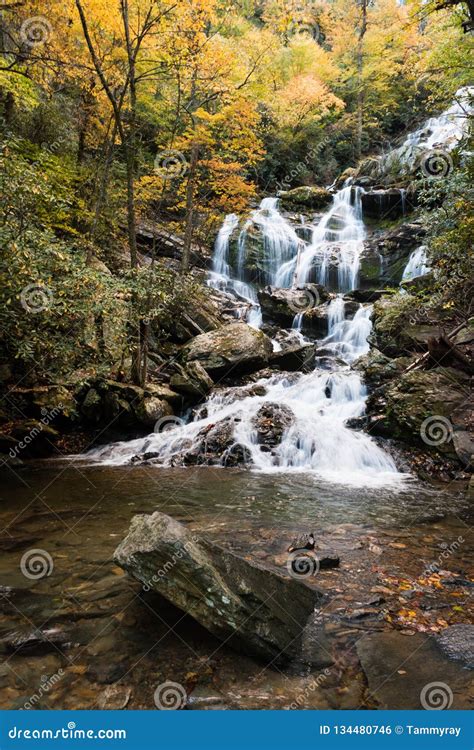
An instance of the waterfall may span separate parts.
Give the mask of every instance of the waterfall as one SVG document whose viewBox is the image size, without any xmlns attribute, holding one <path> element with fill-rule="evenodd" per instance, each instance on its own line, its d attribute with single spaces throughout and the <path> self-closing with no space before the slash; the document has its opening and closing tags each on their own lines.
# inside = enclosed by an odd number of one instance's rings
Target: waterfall
<svg viewBox="0 0 474 750">
<path fill-rule="evenodd" d="M 299 247 L 304 244 L 288 221 L 281 215 L 278 209 L 278 199 L 274 197 L 268 197 L 262 200 L 259 208 L 253 213 L 248 224 L 252 224 L 258 228 L 263 238 L 263 251 L 267 283 L 283 288 L 287 288 L 291 286 L 293 278 L 292 271 L 285 272 L 286 263 L 294 263 L 297 256 Z"/>
<path fill-rule="evenodd" d="M 372 306 L 360 307 L 352 320 L 346 320 L 344 316 L 344 302 L 338 297 L 330 303 L 329 312 L 329 332 L 327 337 L 324 341 L 324 347 L 332 349 L 337 356 L 350 363 L 367 353 L 370 347 L 367 340 L 372 328 L 371 318 Z"/>
<path fill-rule="evenodd" d="M 361 253 L 363 249 L 366 232 L 362 217 L 362 189 L 348 184 L 334 195 L 332 205 L 313 230 L 311 243 L 301 252 L 297 269 L 295 256 L 283 265 L 277 275 L 277 286 L 285 286 L 282 282 L 292 278 L 296 270 L 296 282 L 301 284 L 313 279 L 324 286 L 335 287 L 340 293 L 356 288 L 357 284 Z"/>
<path fill-rule="evenodd" d="M 470 100 L 474 93 L 474 86 L 460 88 L 455 95 L 453 104 L 437 117 L 430 118 L 417 130 L 410 133 L 399 147 L 389 151 L 380 161 L 380 170 L 382 174 L 391 171 L 398 171 L 399 164 L 409 172 L 412 171 L 421 155 L 435 149 L 441 149 L 445 152 L 450 152 L 457 146 L 466 134 L 469 126 L 469 116 L 472 112 Z"/>
<path fill-rule="evenodd" d="M 426 249 L 427 250 L 426 246 L 422 245 L 411 253 L 407 264 L 403 272 L 402 281 L 413 279 L 423 275 L 427 273 L 431 270 L 428 264 Z"/>
<path fill-rule="evenodd" d="M 254 469 L 267 472 L 313 471 L 331 481 L 347 484 L 362 485 L 386 484 L 400 478 L 392 458 L 376 445 L 367 434 L 349 429 L 344 424 L 349 419 L 362 416 L 365 410 L 366 390 L 358 373 L 344 370 L 328 373 L 316 369 L 312 373 L 289 379 L 282 373 L 258 381 L 257 385 L 265 386 L 265 395 L 240 397 L 228 391 L 214 393 L 206 402 L 204 413 L 206 417 L 168 432 L 153 434 L 138 440 L 116 444 L 95 451 L 95 459 L 114 465 L 128 464 L 136 454 L 152 452 L 160 465 L 175 465 L 182 451 L 191 449 L 200 430 L 225 419 L 232 418 L 235 443 L 246 448 L 251 456 Z M 294 416 L 294 422 L 284 434 L 281 442 L 273 452 L 268 452 L 258 444 L 254 420 L 260 408 L 268 402 L 289 408 Z M 352 321 L 337 321 L 333 333 L 350 359 L 368 348 L 364 338 L 370 326 L 370 308 L 361 308 Z M 339 335 L 338 328 L 344 323 L 345 328 Z"/>
<path fill-rule="evenodd" d="M 350 370 L 349 364 L 369 350 L 367 340 L 371 330 L 371 306 L 360 306 L 352 320 L 346 319 L 343 292 L 356 287 L 360 256 L 365 236 L 361 207 L 361 190 L 347 185 L 334 196 L 332 205 L 314 229 L 311 244 L 303 243 L 289 224 L 279 212 L 277 198 L 266 198 L 252 214 L 239 234 L 235 269 L 229 262 L 229 240 L 240 222 L 234 214 L 227 216 L 216 240 L 212 271 L 208 283 L 215 288 L 227 290 L 248 303 L 247 321 L 254 326 L 261 326 L 261 313 L 255 288 L 245 280 L 245 263 L 251 229 L 257 227 L 263 238 L 265 273 L 275 285 L 290 286 L 296 274 L 298 283 L 306 282 L 314 272 L 319 282 L 328 283 L 332 274 L 339 292 L 328 304 L 328 335 L 319 345 L 335 353 L 334 371 L 316 369 L 309 374 L 281 373 L 258 380 L 259 395 L 250 395 L 238 388 L 214 391 L 197 413 L 195 420 L 164 433 L 153 433 L 144 438 L 96 449 L 92 454 L 93 460 L 114 465 L 129 464 L 137 455 L 152 454 L 156 464 L 168 466 L 179 465 L 183 455 L 201 444 L 203 432 L 225 419 L 231 421 L 235 445 L 244 446 L 254 469 L 266 472 L 314 472 L 335 482 L 360 485 L 383 484 L 399 480 L 400 476 L 392 459 L 365 433 L 348 429 L 345 421 L 364 415 L 367 392 L 359 374 Z M 255 421 L 260 408 L 268 402 L 283 408 L 293 417 L 291 423 L 282 436 L 281 441 L 273 450 L 259 444 Z M 300 312 L 293 321 L 293 330 L 301 332 L 303 316 Z M 220 460 L 224 466 L 227 458 L 221 455 Z"/>
<path fill-rule="evenodd" d="M 230 238 L 239 225 L 239 218 L 234 214 L 229 214 L 225 219 L 216 239 L 213 258 L 213 267 L 208 280 L 208 286 L 223 291 L 230 291 L 240 300 L 247 303 L 244 314 L 247 324 L 260 329 L 262 322 L 261 310 L 255 288 L 242 279 L 243 274 L 239 268 L 236 277 L 232 276 L 229 260 Z M 239 258 L 240 256 L 240 236 L 239 238 Z"/>
</svg>

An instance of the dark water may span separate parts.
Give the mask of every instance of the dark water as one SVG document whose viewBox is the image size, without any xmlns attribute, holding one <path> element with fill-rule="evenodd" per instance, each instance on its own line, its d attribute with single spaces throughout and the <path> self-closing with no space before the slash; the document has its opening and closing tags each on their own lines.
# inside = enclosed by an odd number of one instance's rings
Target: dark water
<svg viewBox="0 0 474 750">
<path fill-rule="evenodd" d="M 169 679 L 184 684 L 189 695 L 223 695 L 223 705 L 260 708 L 288 706 L 303 691 L 307 707 L 355 707 L 371 703 L 354 653 L 348 653 L 344 663 L 324 677 L 324 686 L 305 692 L 305 684 L 315 676 L 280 671 L 231 652 L 189 619 L 152 594 L 147 595 L 112 562 L 113 553 L 136 513 L 160 510 L 245 553 L 275 565 L 295 535 L 314 530 L 321 547 L 335 549 L 341 557 L 341 569 L 321 575 L 321 587 L 334 595 L 334 606 L 329 608 L 327 630 L 335 636 L 334 646 L 353 640 L 352 624 L 341 622 L 340 608 L 364 605 L 376 580 L 373 562 L 395 575 L 408 571 L 417 575 L 454 540 L 468 533 L 468 498 L 464 487 L 434 488 L 408 482 L 402 487 L 361 489 L 327 484 L 310 475 L 264 475 L 234 470 L 137 467 L 89 467 L 69 462 L 40 465 L 3 473 L 0 497 L 1 546 L 0 579 L 3 595 L 0 601 L 0 701 L 2 707 L 29 707 L 42 708 L 74 708 L 105 707 L 154 708 L 153 696 L 156 685 Z M 50 574 L 36 579 L 22 572 L 22 559 L 33 550 L 41 550 Z M 465 570 L 466 544 L 455 552 L 458 568 Z M 381 616 L 364 626 L 370 631 L 386 627 Z M 53 685 L 46 681 L 59 674 Z"/>
</svg>

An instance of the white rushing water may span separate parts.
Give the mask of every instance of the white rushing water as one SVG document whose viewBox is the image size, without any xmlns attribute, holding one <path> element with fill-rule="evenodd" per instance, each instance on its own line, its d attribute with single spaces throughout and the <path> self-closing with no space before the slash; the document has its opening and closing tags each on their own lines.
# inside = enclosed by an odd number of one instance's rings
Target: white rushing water
<svg viewBox="0 0 474 750">
<path fill-rule="evenodd" d="M 331 271 L 335 272 L 335 281 L 339 293 L 356 288 L 361 254 L 366 236 L 366 232 L 362 217 L 362 188 L 346 185 L 334 195 L 332 205 L 313 230 L 311 243 L 281 267 L 277 275 L 276 286 L 290 286 L 290 280 L 295 278 L 297 284 L 301 284 L 313 279 L 324 286 L 329 286 L 331 281 Z"/>
<path fill-rule="evenodd" d="M 166 432 L 153 434 L 137 440 L 120 443 L 95 451 L 95 460 L 112 465 L 128 464 L 135 456 L 145 452 L 156 454 L 155 460 L 162 465 L 174 465 L 183 451 L 192 449 L 199 431 L 224 419 L 233 419 L 235 445 L 245 446 L 249 452 L 255 469 L 267 472 L 313 471 L 330 480 L 345 484 L 364 485 L 388 484 L 400 478 L 393 461 L 367 434 L 345 427 L 346 420 L 362 416 L 365 410 L 366 390 L 358 374 L 349 370 L 330 373 L 316 370 L 309 374 L 301 375 L 295 379 L 279 374 L 258 383 L 266 388 L 266 394 L 237 399 L 234 392 L 214 393 L 206 403 L 206 417 Z M 295 420 L 284 435 L 281 444 L 272 452 L 267 452 L 257 443 L 257 433 L 254 421 L 260 408 L 269 402 L 290 409 Z"/>
<path fill-rule="evenodd" d="M 471 100 L 474 95 L 474 86 L 460 88 L 456 93 L 453 104 L 439 116 L 430 118 L 418 129 L 409 134 L 402 144 L 397 148 L 390 151 L 380 160 L 380 171 L 386 173 L 393 169 L 397 170 L 399 165 L 406 167 L 409 172 L 413 169 L 421 155 L 433 150 L 440 149 L 449 153 L 457 146 L 466 134 L 469 126 L 469 117 L 472 112 Z"/>
<path fill-rule="evenodd" d="M 138 455 L 151 452 L 160 465 L 175 465 L 182 454 L 198 443 L 198 432 L 225 419 L 232 419 L 235 444 L 246 447 L 255 469 L 268 472 L 313 471 L 333 481 L 363 485 L 392 482 L 400 477 L 393 461 L 367 434 L 349 429 L 345 424 L 346 420 L 362 416 L 365 410 L 366 390 L 359 375 L 344 365 L 334 372 L 320 371 L 288 377 L 280 373 L 258 382 L 265 388 L 265 396 L 243 396 L 233 390 L 213 393 L 205 404 L 205 417 L 168 431 L 153 433 L 145 438 L 115 444 L 93 451 L 92 459 L 114 465 L 127 464 Z M 274 285 L 289 286 L 297 273 L 298 281 L 305 281 L 314 266 L 320 283 L 327 281 L 329 266 L 336 266 L 339 289 L 343 292 L 356 286 L 359 257 L 365 235 L 360 206 L 360 192 L 348 186 L 335 195 L 333 203 L 314 231 L 311 244 L 302 250 L 302 242 L 288 223 L 279 213 L 276 199 L 267 197 L 253 213 L 238 237 L 236 268 L 232 269 L 229 260 L 230 239 L 240 223 L 236 215 L 228 215 L 217 237 L 209 285 L 219 289 L 229 291 L 248 304 L 247 322 L 260 327 L 261 313 L 255 289 L 244 280 L 246 240 L 252 225 L 258 227 L 263 237 L 267 273 Z M 328 335 L 321 345 L 349 364 L 369 350 L 367 339 L 371 329 L 371 306 L 360 307 L 352 320 L 346 320 L 344 299 L 339 294 L 330 302 L 328 310 Z M 288 408 L 293 415 L 293 422 L 283 435 L 281 443 L 270 453 L 257 442 L 255 419 L 260 408 L 269 403 Z M 295 316 L 293 328 L 300 331 L 303 318 L 302 314 Z"/>
<path fill-rule="evenodd" d="M 386 484 L 401 479 L 394 462 L 367 434 L 347 428 L 346 421 L 364 415 L 367 392 L 359 374 L 350 370 L 349 365 L 369 350 L 367 339 L 371 329 L 371 306 L 359 307 L 352 320 L 346 319 L 344 297 L 339 293 L 328 305 L 328 336 L 319 344 L 344 361 L 331 372 L 316 369 L 308 374 L 277 374 L 259 381 L 266 395 L 250 396 L 237 389 L 217 391 L 207 400 L 202 411 L 205 417 L 165 432 L 152 433 L 145 438 L 116 444 L 93 452 L 94 460 L 114 465 L 127 464 L 138 455 L 152 453 L 156 462 L 162 465 L 176 465 L 184 453 L 198 446 L 202 440 L 202 430 L 224 420 L 232 420 L 235 445 L 246 447 L 254 469 L 266 472 L 315 472 L 332 481 L 355 485 Z M 360 191 L 347 186 L 335 195 L 333 203 L 314 231 L 312 242 L 301 252 L 302 242 L 288 223 L 279 213 L 276 199 L 265 199 L 246 224 L 238 237 L 236 268 L 232 269 L 229 260 L 230 239 L 240 223 L 234 214 L 226 218 L 216 241 L 213 266 L 209 282 L 211 286 L 230 291 L 240 299 L 251 302 L 249 323 L 261 325 L 261 315 L 254 288 L 244 280 L 244 270 L 247 234 L 256 226 L 263 236 L 267 273 L 276 285 L 289 285 L 297 272 L 299 281 L 305 281 L 314 266 L 321 282 L 327 281 L 329 266 L 336 267 L 339 288 L 343 291 L 356 287 L 359 256 L 365 235 L 360 203 Z M 289 409 L 294 419 L 275 450 L 269 451 L 259 444 L 255 420 L 261 407 L 269 403 Z M 303 313 L 294 317 L 293 330 L 301 331 Z"/>
<path fill-rule="evenodd" d="M 238 215 L 230 214 L 225 219 L 216 239 L 213 260 L 213 267 L 208 280 L 209 286 L 222 291 L 230 291 L 247 306 L 242 308 L 245 313 L 246 322 L 253 327 L 260 328 L 262 323 L 261 309 L 258 300 L 257 294 L 254 287 L 243 280 L 242 262 L 238 265 L 237 274 L 233 276 L 229 262 L 230 238 L 239 225 Z M 239 237 L 239 259 L 241 255 L 241 237 Z"/>
<path fill-rule="evenodd" d="M 411 280 L 427 273 L 431 270 L 428 263 L 426 246 L 422 245 L 411 253 L 407 264 L 403 272 L 402 281 Z"/>
</svg>

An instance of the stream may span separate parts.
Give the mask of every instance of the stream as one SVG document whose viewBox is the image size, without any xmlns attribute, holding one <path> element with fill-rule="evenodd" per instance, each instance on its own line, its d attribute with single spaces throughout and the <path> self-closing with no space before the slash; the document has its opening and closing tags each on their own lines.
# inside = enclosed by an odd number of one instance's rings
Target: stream
<svg viewBox="0 0 474 750">
<path fill-rule="evenodd" d="M 165 680 L 185 686 L 189 708 L 374 708 L 386 702 L 390 708 L 418 708 L 424 651 L 408 645 L 422 634 L 439 632 L 448 625 L 469 622 L 472 582 L 469 578 L 468 501 L 465 484 L 428 485 L 399 470 L 383 443 L 347 426 L 347 421 L 364 415 L 367 390 L 352 364 L 369 350 L 372 306 L 348 309 L 344 294 L 357 288 L 359 261 L 366 233 L 361 210 L 362 189 L 347 184 L 333 196 L 332 205 L 312 223 L 294 227 L 280 212 L 277 197 L 266 197 L 244 222 L 234 214 L 227 216 L 217 237 L 208 285 L 238 299 L 240 317 L 257 330 L 264 325 L 257 290 L 245 268 L 250 236 L 256 226 L 263 237 L 265 259 L 258 282 L 286 289 L 313 281 L 329 288 L 327 337 L 317 342 L 332 365 L 302 373 L 277 373 L 259 378 L 250 394 L 239 388 L 216 388 L 194 414 L 182 415 L 168 431 L 98 447 L 84 455 L 31 463 L 6 475 L 0 489 L 0 584 L 0 700 L 3 708 L 68 709 L 110 708 L 155 709 L 154 690 Z M 114 551 L 127 533 L 133 515 L 159 510 L 185 523 L 191 530 L 269 568 L 285 572 L 288 546 L 299 536 L 314 532 L 318 554 L 327 552 L 340 558 L 340 566 L 318 572 L 317 585 L 329 598 L 317 616 L 329 658 L 325 669 L 290 665 L 284 670 L 231 651 L 190 618 L 132 579 L 113 561 Z M 246 470 L 220 466 L 180 467 L 179 460 L 203 428 L 224 419 L 231 419 L 235 446 L 243 447 L 252 461 Z M 254 419 L 266 402 L 282 406 L 292 419 L 275 451 L 268 451 L 257 441 Z M 399 664 L 407 652 L 414 653 L 413 669 L 380 676 L 381 694 L 370 670 L 381 648 L 377 636 L 394 632 Z M 413 156 L 420 143 L 436 146 L 439 133 L 444 130 L 455 144 L 461 131 L 443 114 L 384 159 Z M 427 271 L 425 248 L 420 246 L 409 259 L 403 279 L 413 278 Z M 459 708 L 467 693 L 462 668 L 449 665 L 450 681 Z M 302 334 L 305 310 L 299 310 L 288 334 L 305 340 Z M 356 644 L 363 637 L 367 640 L 365 662 Z M 39 577 L 31 552 L 47 574 Z M 134 459 L 153 453 L 152 461 L 134 463 Z M 237 250 L 231 258 L 231 239 L 237 234 Z M 444 679 L 444 671 L 430 674 L 431 679 Z"/>
<path fill-rule="evenodd" d="M 197 702 L 220 698 L 223 708 L 287 708 L 303 696 L 302 708 L 353 708 L 377 705 L 368 692 L 354 645 L 360 635 L 381 633 L 392 618 L 398 627 L 411 627 L 399 610 L 425 602 L 423 620 L 427 630 L 439 628 L 437 619 L 451 616 L 451 606 L 469 606 L 469 590 L 460 585 L 420 585 L 420 576 L 460 538 L 466 539 L 467 501 L 462 486 L 438 490 L 407 481 L 403 487 L 354 488 L 316 478 L 313 473 L 275 475 L 209 467 L 194 469 L 102 466 L 86 467 L 73 462 L 41 462 L 4 482 L 1 489 L 2 555 L 0 559 L 1 596 L 0 601 L 0 702 L 5 708 L 31 707 L 31 696 L 40 696 L 34 708 L 113 708 L 154 709 L 153 695 L 156 686 L 166 680 L 180 682 Z M 187 523 L 194 531 L 272 567 L 284 567 L 287 547 L 294 537 L 314 530 L 319 550 L 332 549 L 342 558 L 339 569 L 320 571 L 318 586 L 330 595 L 330 602 L 321 614 L 330 649 L 336 656 L 334 664 L 325 670 L 280 669 L 236 654 L 179 611 L 126 576 L 112 560 L 114 550 L 125 535 L 134 514 L 161 511 Z M 50 556 L 50 575 L 37 579 L 25 577 L 20 567 L 24 554 L 32 548 Z M 468 566 L 466 544 L 456 546 L 442 567 L 447 569 L 441 582 L 456 580 Z M 410 600 L 410 587 L 422 600 L 404 605 L 400 599 Z M 51 690 L 40 687 L 53 679 L 55 683 Z M 383 596 L 372 591 L 381 586 L 387 591 Z"/>
</svg>

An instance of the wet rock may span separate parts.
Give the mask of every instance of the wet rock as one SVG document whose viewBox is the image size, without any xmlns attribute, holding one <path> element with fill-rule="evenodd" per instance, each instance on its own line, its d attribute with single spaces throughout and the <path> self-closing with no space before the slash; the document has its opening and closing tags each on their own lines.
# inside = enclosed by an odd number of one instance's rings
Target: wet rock
<svg viewBox="0 0 474 750">
<path fill-rule="evenodd" d="M 304 284 L 297 288 L 287 289 L 281 289 L 277 287 L 268 286 L 259 291 L 258 295 L 264 320 L 272 324 L 290 328 L 297 314 L 304 313 L 304 319 L 313 320 L 313 325 L 318 317 L 315 310 L 319 310 L 319 317 L 324 317 L 324 312 L 320 305 L 329 299 L 329 294 L 326 288 L 318 284 Z"/>
<path fill-rule="evenodd" d="M 414 370 L 404 373 L 384 387 L 385 409 L 385 428 L 390 436 L 458 460 L 453 437 L 456 424 L 458 410 L 463 413 L 469 389 L 469 377 L 458 371 L 448 368 L 437 368 L 429 371 Z M 368 403 L 370 409 L 371 398 Z"/>
<path fill-rule="evenodd" d="M 408 222 L 387 231 L 376 231 L 365 241 L 363 251 L 360 258 L 359 279 L 359 288 L 356 292 L 360 295 L 364 290 L 382 289 L 386 286 L 394 287 L 400 282 L 409 257 L 412 251 L 422 244 L 426 231 L 422 225 L 415 222 Z"/>
<path fill-rule="evenodd" d="M 257 432 L 257 439 L 259 444 L 268 448 L 273 449 L 281 443 L 284 433 L 294 424 L 295 417 L 292 411 L 286 406 L 270 402 L 266 402 L 259 410 L 253 420 L 253 425 Z"/>
<path fill-rule="evenodd" d="M 368 635 L 357 641 L 356 648 L 363 669 L 367 677 L 370 697 L 376 700 L 382 709 L 420 709 L 428 706 L 440 708 L 439 698 L 444 708 L 461 709 L 469 709 L 472 680 L 469 672 L 448 659 L 439 649 L 434 638 L 415 632 L 409 640 L 399 631 L 392 631 Z M 430 692 L 429 686 L 436 682 L 443 683 L 442 693 Z"/>
<path fill-rule="evenodd" d="M 401 287 L 411 294 L 415 294 L 420 291 L 426 291 L 433 288 L 435 280 L 435 277 L 433 273 L 427 273 L 420 276 L 410 279 L 401 281 Z"/>
<path fill-rule="evenodd" d="M 165 417 L 173 415 L 173 410 L 167 401 L 154 397 L 144 397 L 135 407 L 135 413 L 139 422 L 150 429 L 155 425 L 157 421 Z"/>
<path fill-rule="evenodd" d="M 281 193 L 279 194 L 280 204 L 283 208 L 288 210 L 309 209 L 318 209 L 323 208 L 332 202 L 332 194 L 324 188 L 308 186 L 302 186 Z"/>
<path fill-rule="evenodd" d="M 346 296 L 360 303 L 369 303 L 374 302 L 386 295 L 394 293 L 393 291 L 385 289 L 372 289 L 356 289 L 351 291 L 346 294 Z"/>
<path fill-rule="evenodd" d="M 395 358 L 415 352 L 427 352 L 429 338 L 439 338 L 444 326 L 442 315 L 432 310 L 429 314 L 426 310 L 422 308 L 419 300 L 411 295 L 395 295 L 390 298 L 382 298 L 375 303 L 373 310 L 373 329 L 368 341 L 387 356 Z"/>
<path fill-rule="evenodd" d="M 395 219 L 404 216 L 408 210 L 413 208 L 411 202 L 407 199 L 406 192 L 396 188 L 391 188 L 386 190 L 382 189 L 372 190 L 363 192 L 361 198 L 364 218 L 370 218 L 379 220 L 386 219 Z"/>
<path fill-rule="evenodd" d="M 287 371 L 311 371 L 314 367 L 315 348 L 314 344 L 302 343 L 296 339 L 288 342 L 283 342 L 281 351 L 273 353 L 270 360 L 270 364 L 276 366 L 281 369 Z"/>
<path fill-rule="evenodd" d="M 231 417 L 214 424 L 208 425 L 201 430 L 193 441 L 191 445 L 184 449 L 180 460 L 182 465 L 223 465 L 229 467 L 252 464 L 251 452 L 245 447 L 239 444 L 234 437 L 234 421 Z"/>
<path fill-rule="evenodd" d="M 340 566 L 340 559 L 338 555 L 334 553 L 329 552 L 325 553 L 321 553 L 317 552 L 316 554 L 319 564 L 319 569 L 332 569 Z"/>
<path fill-rule="evenodd" d="M 128 535 L 115 552 L 116 562 L 143 583 L 149 586 L 199 622 L 212 633 L 233 647 L 268 659 L 291 658 L 301 655 L 302 635 L 308 619 L 323 598 L 320 592 L 304 583 L 266 569 L 237 555 L 206 539 L 199 539 L 178 522 L 159 512 L 150 516 L 140 515 L 133 519 Z M 163 568 L 167 571 L 166 575 L 157 575 Z"/>
<path fill-rule="evenodd" d="M 31 628 L 26 630 L 14 631 L 9 633 L 0 639 L 0 651 L 7 654 L 12 653 L 19 653 L 33 655 L 42 655 L 53 652 L 54 653 L 71 645 L 68 635 L 61 629 L 56 627 L 41 629 Z"/>
<path fill-rule="evenodd" d="M 213 386 L 213 382 L 202 365 L 197 362 L 190 362 L 185 368 L 180 368 L 180 372 L 172 376 L 170 380 L 171 387 L 176 391 L 193 400 L 200 400 L 206 397 Z"/>
<path fill-rule="evenodd" d="M 385 383 L 402 374 L 409 366 L 414 361 L 414 357 L 401 357 L 394 359 L 386 356 L 375 349 L 371 349 L 368 353 L 360 358 L 352 365 L 352 369 L 363 373 L 365 382 L 373 386 L 377 387 Z"/>
<path fill-rule="evenodd" d="M 92 682 L 103 684 L 112 684 L 117 682 L 125 676 L 129 668 L 126 663 L 117 663 L 114 661 L 99 662 L 95 661 L 94 663 L 89 665 L 86 672 L 86 677 Z"/>
<path fill-rule="evenodd" d="M 442 652 L 450 659 L 454 661 L 458 661 L 470 669 L 474 669 L 474 625 L 468 624 L 457 624 L 447 628 L 435 636 L 435 639 Z"/>
<path fill-rule="evenodd" d="M 265 366 L 268 362 L 273 351 L 272 343 L 268 337 L 244 323 L 240 322 L 230 324 L 213 331 L 198 336 L 189 342 L 182 350 L 183 361 L 187 363 L 197 361 L 214 380 L 230 372 L 234 375 L 257 370 Z"/>
</svg>

